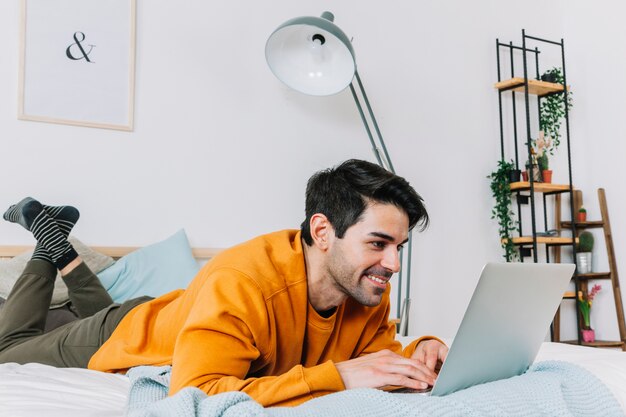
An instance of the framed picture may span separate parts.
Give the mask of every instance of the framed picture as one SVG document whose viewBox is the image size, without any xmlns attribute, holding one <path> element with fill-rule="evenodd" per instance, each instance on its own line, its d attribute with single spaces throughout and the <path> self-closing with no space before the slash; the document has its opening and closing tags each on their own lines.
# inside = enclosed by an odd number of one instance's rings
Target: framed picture
<svg viewBox="0 0 626 417">
<path fill-rule="evenodd" d="M 135 22 L 136 0 L 22 0 L 22 26 L 18 115 L 18 119 L 131 131 L 133 127 L 135 56 Z"/>
</svg>

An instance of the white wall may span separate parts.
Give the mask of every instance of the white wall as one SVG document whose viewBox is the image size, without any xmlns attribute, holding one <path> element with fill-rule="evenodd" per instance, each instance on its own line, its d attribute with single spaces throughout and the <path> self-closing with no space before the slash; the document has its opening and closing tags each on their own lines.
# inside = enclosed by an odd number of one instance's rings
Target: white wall
<svg viewBox="0 0 626 417">
<path fill-rule="evenodd" d="M 19 5 L 16 0 L 0 2 L 0 176 L 3 180 L 0 203 L 2 208 L 28 194 L 50 203 L 70 203 L 79 207 L 83 216 L 74 233 L 86 243 L 104 245 L 143 245 L 159 240 L 184 226 L 194 246 L 225 247 L 270 230 L 299 226 L 303 216 L 304 186 L 311 173 L 351 157 L 372 159 L 367 140 L 349 92 L 326 98 L 306 97 L 285 88 L 268 70 L 264 57 L 265 40 L 278 24 L 297 15 L 317 15 L 328 8 L 335 13 L 337 24 L 353 39 L 359 69 L 398 173 L 406 177 L 424 197 L 431 215 L 431 228 L 414 237 L 411 333 L 433 333 L 446 337 L 454 335 L 483 263 L 502 260 L 495 223 L 490 218 L 492 201 L 486 177 L 499 157 L 497 96 L 492 86 L 496 79 L 495 40 L 521 42 L 521 28 L 539 36 L 568 41 L 568 76 L 576 92 L 575 129 L 576 168 L 586 176 L 576 176 L 585 187 L 605 186 L 609 195 L 618 254 L 626 244 L 623 214 L 626 202 L 617 179 L 600 175 L 614 168 L 624 153 L 619 114 L 624 114 L 621 74 L 625 62 L 613 31 L 624 34 L 618 21 L 589 31 L 588 13 L 597 11 L 581 1 L 563 16 L 561 3 L 533 2 L 460 1 L 394 2 L 384 8 L 374 1 L 306 1 L 160 2 L 138 1 L 137 26 L 136 126 L 132 133 L 20 121 L 16 120 L 17 102 Z M 0 244 L 29 244 L 32 239 L 20 228 L 0 221 Z M 612 76 L 602 89 L 595 89 L 595 62 Z M 615 82 L 621 84 L 613 90 L 605 88 Z M 608 45 L 594 47 L 602 39 Z"/>
<path fill-rule="evenodd" d="M 626 71 L 626 29 L 620 20 L 626 10 L 626 6 L 622 2 L 605 0 L 592 4 L 579 0 L 568 3 L 564 28 L 568 61 L 568 76 L 575 91 L 575 107 L 572 119 L 572 139 L 576 144 L 574 166 L 578 174 L 574 179 L 583 191 L 585 204 L 588 210 L 588 217 L 600 220 L 600 214 L 596 190 L 605 187 L 618 268 L 623 286 L 626 282 L 626 188 L 620 169 L 626 161 L 626 129 L 623 121 L 626 114 L 626 83 L 623 77 Z M 604 287 L 593 306 L 591 320 L 598 339 L 619 340 L 612 293 L 609 282 L 599 282 Z M 596 248 L 594 252 L 595 270 L 608 271 L 608 264 L 601 231 L 595 230 Z M 626 293 L 622 288 L 622 299 Z"/>
</svg>

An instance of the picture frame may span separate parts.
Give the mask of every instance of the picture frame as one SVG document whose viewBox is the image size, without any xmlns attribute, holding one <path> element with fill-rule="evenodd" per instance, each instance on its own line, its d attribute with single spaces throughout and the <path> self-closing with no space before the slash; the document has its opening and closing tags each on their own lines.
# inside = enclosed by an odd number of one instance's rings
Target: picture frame
<svg viewBox="0 0 626 417">
<path fill-rule="evenodd" d="M 132 131 L 134 122 L 135 54 L 136 30 L 136 0 L 21 0 L 21 29 L 18 110 L 18 119 L 99 128 Z"/>
</svg>

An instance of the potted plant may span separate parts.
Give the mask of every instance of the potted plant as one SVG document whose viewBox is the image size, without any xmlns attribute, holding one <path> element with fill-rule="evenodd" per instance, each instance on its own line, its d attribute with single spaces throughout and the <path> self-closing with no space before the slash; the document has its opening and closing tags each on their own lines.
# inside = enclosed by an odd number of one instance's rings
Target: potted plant
<svg viewBox="0 0 626 417">
<path fill-rule="evenodd" d="M 582 231 L 578 237 L 578 243 L 576 247 L 576 258 L 577 272 L 580 274 L 586 274 L 592 272 L 592 252 L 594 244 L 594 237 L 592 233 L 588 231 Z"/>
<path fill-rule="evenodd" d="M 541 156 L 537 158 L 538 165 L 539 169 L 541 172 L 542 179 L 544 183 L 551 183 L 552 177 L 552 170 L 549 169 L 549 159 L 547 155 L 547 152 L 544 152 Z"/>
<path fill-rule="evenodd" d="M 511 183 L 518 182 L 522 179 L 521 178 L 522 171 L 513 167 L 509 172 L 509 182 Z"/>
<path fill-rule="evenodd" d="M 517 222 L 514 218 L 514 214 L 511 209 L 511 199 L 510 176 L 511 171 L 515 169 L 513 161 L 509 162 L 500 160 L 496 171 L 491 173 L 487 178 L 491 179 L 491 189 L 495 202 L 492 212 L 491 219 L 497 219 L 499 227 L 499 232 L 501 240 L 501 244 L 505 252 L 504 256 L 508 263 L 519 259 L 518 252 L 512 241 L 513 234 L 517 229 Z"/>
<path fill-rule="evenodd" d="M 533 182 L 542 182 L 541 173 L 538 163 L 536 151 L 534 147 L 535 140 L 532 140 L 531 157 L 530 161 L 527 161 L 525 165 L 526 169 L 526 175 L 523 177 L 528 179 L 532 178 Z"/>
<path fill-rule="evenodd" d="M 565 116 L 565 105 L 562 92 L 560 93 L 548 95 L 542 98 L 540 104 L 539 129 L 544 133 L 546 137 L 552 139 L 552 143 L 547 150 L 552 156 L 560 144 L 560 131 L 562 120 Z M 542 80 L 549 77 L 552 81 L 551 82 L 561 84 L 566 88 L 564 85 L 564 78 L 560 68 L 555 67 L 546 71 L 542 76 Z M 567 106 L 568 112 L 573 106 L 572 91 L 567 91 Z"/>
<path fill-rule="evenodd" d="M 581 206 L 578 211 L 577 214 L 577 221 L 580 222 L 586 222 L 587 217 L 587 213 L 586 209 L 582 206 Z"/>
<path fill-rule="evenodd" d="M 549 169 L 549 157 L 548 155 L 553 145 L 552 139 L 549 137 L 546 138 L 543 131 L 540 131 L 537 139 L 531 140 L 531 158 L 533 162 L 532 173 L 533 171 L 533 180 L 539 182 L 551 183 L 552 179 L 552 170 Z M 527 167 L 531 167 L 530 166 L 527 162 Z"/>
<path fill-rule="evenodd" d="M 585 296 L 582 291 L 578 291 L 578 298 L 577 303 L 579 307 L 583 321 L 582 336 L 584 342 L 595 342 L 595 331 L 591 328 L 590 323 L 590 310 L 594 299 L 597 294 L 601 289 L 601 285 L 595 284 L 592 288 L 590 292 Z"/>
<path fill-rule="evenodd" d="M 550 163 L 548 156 L 548 150 L 552 145 L 552 141 L 548 136 L 547 140 L 544 135 L 543 131 L 539 131 L 539 137 L 536 139 L 531 139 L 530 144 L 530 161 L 526 161 L 526 169 L 527 173 L 523 178 L 528 178 L 531 174 L 534 182 L 545 182 L 549 183 L 552 182 L 552 172 L 549 165 Z"/>
<path fill-rule="evenodd" d="M 522 179 L 524 182 L 528 182 L 529 180 L 528 172 L 529 171 L 525 170 L 521 172 L 522 178 Z"/>
<path fill-rule="evenodd" d="M 550 69 L 540 76 L 541 80 L 541 81 L 553 83 L 555 83 L 558 81 L 556 75 Z"/>
</svg>

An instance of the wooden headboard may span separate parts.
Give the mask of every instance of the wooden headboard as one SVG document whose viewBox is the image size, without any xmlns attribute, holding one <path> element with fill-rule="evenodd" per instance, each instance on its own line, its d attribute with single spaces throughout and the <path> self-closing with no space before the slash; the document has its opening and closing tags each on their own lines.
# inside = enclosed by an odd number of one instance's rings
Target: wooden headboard
<svg viewBox="0 0 626 417">
<path fill-rule="evenodd" d="M 110 256 L 115 259 L 120 258 L 140 248 L 141 247 L 124 247 L 102 246 L 90 246 L 95 251 Z M 4 246 L 0 245 L 0 258 L 11 258 L 27 251 L 33 250 L 33 246 Z M 192 248 L 192 252 L 194 257 L 199 260 L 208 260 L 224 249 L 214 248 Z"/>
</svg>

